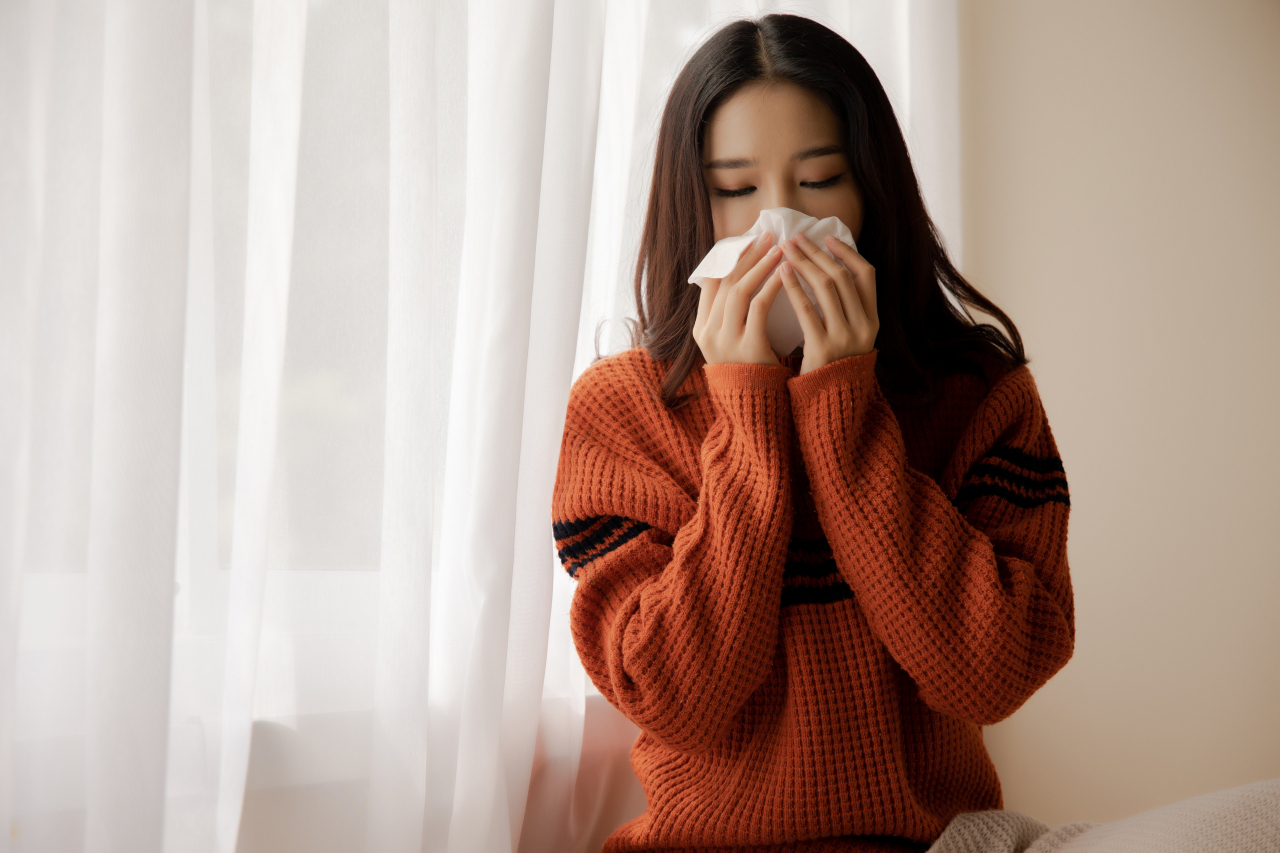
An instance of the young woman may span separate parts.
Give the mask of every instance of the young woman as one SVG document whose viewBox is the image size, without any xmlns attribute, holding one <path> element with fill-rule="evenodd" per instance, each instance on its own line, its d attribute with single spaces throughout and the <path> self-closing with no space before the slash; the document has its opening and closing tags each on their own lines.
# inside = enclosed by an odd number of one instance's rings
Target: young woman
<svg viewBox="0 0 1280 853">
<path fill-rule="evenodd" d="M 553 500 L 554 530 L 564 567 L 578 580 L 571 625 L 583 665 L 601 692 L 642 730 L 631 754 L 649 809 L 611 835 L 605 850 L 923 850 L 958 813 L 1001 807 L 1000 784 L 983 744 L 981 727 L 1007 717 L 1066 663 L 1073 651 L 1074 623 L 1066 554 L 1068 495 L 1063 469 L 1013 322 L 965 281 L 949 262 L 925 211 L 903 138 L 883 89 L 863 57 L 837 34 L 801 17 L 774 15 L 728 25 L 697 51 L 675 82 L 664 112 L 637 271 L 638 346 L 592 364 L 572 389 Z M 762 210 L 777 207 L 841 218 L 859 248 L 829 238 L 833 260 L 806 239 L 775 246 L 766 235 L 743 254 L 731 275 L 700 289 L 687 279 L 714 241 L 747 231 Z M 791 299 L 806 339 L 794 353 L 773 353 L 765 336 L 765 318 L 774 298 Z M 1006 329 L 976 323 L 963 306 L 978 308 Z M 814 287 L 821 318 L 798 284 L 797 273 Z"/>
</svg>

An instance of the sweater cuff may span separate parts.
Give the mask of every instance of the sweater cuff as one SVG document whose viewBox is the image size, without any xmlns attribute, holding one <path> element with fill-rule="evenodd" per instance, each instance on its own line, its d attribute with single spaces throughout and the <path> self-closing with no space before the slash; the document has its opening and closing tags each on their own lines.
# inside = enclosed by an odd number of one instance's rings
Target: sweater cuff
<svg viewBox="0 0 1280 853">
<path fill-rule="evenodd" d="M 794 375 L 790 369 L 782 365 L 765 365 L 734 363 L 704 364 L 703 368 L 708 387 L 712 392 L 729 393 L 752 393 L 770 394 L 786 391 L 788 379 Z"/>
<path fill-rule="evenodd" d="M 794 374 L 788 367 L 781 365 L 727 364 L 704 365 L 709 396 L 718 417 L 724 418 L 743 434 L 753 436 L 759 450 L 769 457 L 778 456 L 793 430 L 793 418 L 787 396 L 787 380 Z"/>
<path fill-rule="evenodd" d="M 875 381 L 875 366 L 877 353 L 874 349 L 866 354 L 842 358 L 802 375 L 797 375 L 787 381 L 793 407 L 804 407 L 828 391 L 834 388 L 856 388 Z"/>
</svg>

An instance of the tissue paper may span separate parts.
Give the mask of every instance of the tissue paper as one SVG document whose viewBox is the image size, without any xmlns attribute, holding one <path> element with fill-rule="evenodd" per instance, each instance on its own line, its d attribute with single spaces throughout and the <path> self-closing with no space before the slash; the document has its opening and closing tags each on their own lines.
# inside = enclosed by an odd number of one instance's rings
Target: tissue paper
<svg viewBox="0 0 1280 853">
<path fill-rule="evenodd" d="M 821 220 L 789 208 L 774 208 L 761 211 L 756 223 L 742 235 L 725 238 L 717 242 L 691 274 L 688 282 L 702 287 L 708 279 L 721 279 L 732 271 L 741 255 L 756 237 L 765 232 L 773 233 L 775 244 L 801 232 L 830 256 L 835 257 L 825 247 L 824 240 L 829 234 L 852 246 L 854 242 L 850 231 L 835 215 Z M 786 292 L 780 292 L 774 300 L 766 322 L 766 334 L 772 348 L 780 355 L 790 354 L 804 339 L 803 331 Z M 821 308 L 810 285 L 796 271 L 802 287 L 821 315 Z"/>
</svg>

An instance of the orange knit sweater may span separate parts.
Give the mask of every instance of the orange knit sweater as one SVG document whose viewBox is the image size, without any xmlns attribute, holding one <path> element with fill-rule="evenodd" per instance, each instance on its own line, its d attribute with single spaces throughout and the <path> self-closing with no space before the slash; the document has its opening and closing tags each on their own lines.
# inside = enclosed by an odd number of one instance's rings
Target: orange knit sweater
<svg viewBox="0 0 1280 853">
<path fill-rule="evenodd" d="M 799 355 L 778 366 L 723 364 L 695 370 L 682 390 L 701 392 L 690 404 L 669 412 L 655 396 L 664 368 L 640 348 L 595 362 L 572 388 L 553 498 L 554 530 L 561 561 L 578 582 L 570 617 L 581 661 L 601 693 L 641 728 L 631 760 L 646 793 L 648 810 L 610 836 L 605 851 L 709 850 L 840 851 L 924 849 L 958 812 L 1002 807 L 1000 783 L 983 744 L 981 728 L 1007 717 L 1068 661 L 1074 641 L 1073 601 L 1066 558 L 1067 483 L 1032 377 L 1024 366 L 984 379 L 970 373 L 949 377 L 931 405 L 894 410 L 882 395 L 874 373 L 876 353 L 843 359 L 799 377 Z"/>
</svg>

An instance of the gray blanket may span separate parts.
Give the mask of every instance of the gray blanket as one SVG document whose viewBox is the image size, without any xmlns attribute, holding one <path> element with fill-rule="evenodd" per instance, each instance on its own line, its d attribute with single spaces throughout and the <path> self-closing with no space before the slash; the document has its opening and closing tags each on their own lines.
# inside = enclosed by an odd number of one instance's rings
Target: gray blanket
<svg viewBox="0 0 1280 853">
<path fill-rule="evenodd" d="M 1280 777 L 1191 798 L 1109 823 L 1076 822 L 1053 828 L 1018 812 L 996 810 L 961 814 L 954 818 L 927 853 L 1204 853 L 1280 853 Z"/>
</svg>

